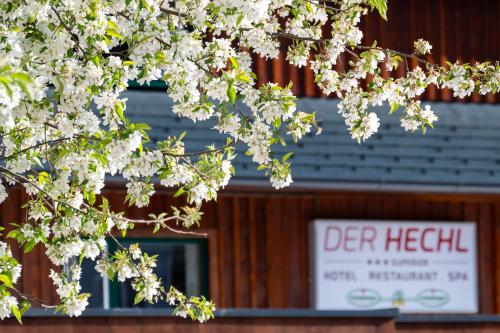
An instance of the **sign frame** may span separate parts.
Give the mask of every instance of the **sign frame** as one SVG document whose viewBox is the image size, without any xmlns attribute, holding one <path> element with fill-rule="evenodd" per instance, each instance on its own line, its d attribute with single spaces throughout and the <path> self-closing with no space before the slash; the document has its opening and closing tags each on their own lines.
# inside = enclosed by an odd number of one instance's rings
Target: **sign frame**
<svg viewBox="0 0 500 333">
<path fill-rule="evenodd" d="M 473 235 L 470 240 L 471 252 L 473 252 L 472 261 L 469 266 L 470 271 L 474 273 L 470 281 L 472 297 L 470 311 L 456 311 L 452 310 L 448 311 L 436 310 L 432 311 L 431 306 L 428 311 L 421 310 L 411 311 L 404 311 L 404 313 L 413 314 L 434 314 L 439 313 L 443 314 L 447 313 L 454 314 L 470 314 L 479 313 L 480 309 L 479 271 L 478 268 L 478 242 L 477 221 L 449 221 L 427 220 L 411 220 L 353 219 L 333 219 L 321 218 L 310 221 L 308 227 L 309 280 L 310 307 L 319 310 L 328 310 L 323 307 L 318 309 L 318 304 L 317 296 L 321 291 L 318 285 L 318 269 L 317 246 L 317 241 L 324 242 L 324 239 L 319 240 L 316 230 L 316 226 L 321 223 L 337 223 L 369 224 L 374 226 L 384 224 L 393 224 L 397 226 L 425 224 L 430 225 L 434 224 L 439 225 L 466 225 L 472 229 Z M 330 310 L 347 310 L 356 311 L 356 309 L 350 308 L 341 308 L 335 307 Z M 380 307 L 368 307 L 365 309 L 380 309 Z"/>
</svg>

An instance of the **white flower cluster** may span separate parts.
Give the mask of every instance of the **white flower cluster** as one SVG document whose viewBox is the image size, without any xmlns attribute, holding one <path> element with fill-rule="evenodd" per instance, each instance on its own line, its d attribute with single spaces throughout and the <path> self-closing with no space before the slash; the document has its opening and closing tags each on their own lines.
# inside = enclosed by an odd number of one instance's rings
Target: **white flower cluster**
<svg viewBox="0 0 500 333">
<path fill-rule="evenodd" d="M 0 319 L 2 319 L 9 318 L 11 314 L 13 306 L 17 306 L 17 300 L 15 297 L 9 296 L 0 296 Z"/>
<path fill-rule="evenodd" d="M 164 298 L 164 289 L 159 278 L 153 271 L 156 266 L 156 258 L 142 252 L 138 244 L 133 244 L 127 249 L 118 251 L 112 256 L 108 258 L 99 259 L 96 266 L 96 270 L 104 277 L 110 277 L 117 276 L 118 281 L 123 282 L 131 278 L 131 285 L 136 294 L 135 304 L 144 300 L 150 303 L 155 303 Z"/>
<path fill-rule="evenodd" d="M 10 283 L 15 284 L 19 278 L 21 274 L 21 265 L 12 257 L 12 253 L 8 244 L 0 241 L 0 273 L 5 274 L 10 277 Z"/>
<path fill-rule="evenodd" d="M 61 308 L 63 313 L 71 317 L 76 316 L 80 316 L 87 306 L 89 294 L 80 293 L 81 287 L 78 281 L 79 281 L 81 274 L 81 270 L 80 266 L 73 264 L 70 268 L 68 273 L 58 273 L 53 270 L 50 271 L 50 277 L 56 287 L 56 291 L 61 300 Z"/>
<path fill-rule="evenodd" d="M 380 125 L 378 116 L 373 112 L 368 112 L 368 99 L 364 97 L 357 90 L 345 95 L 345 96 L 338 105 L 339 113 L 345 118 L 345 122 L 352 134 L 353 138 L 359 141 L 364 141 L 372 135 L 377 132 L 379 125 Z"/>
<path fill-rule="evenodd" d="M 475 82 L 472 78 L 472 74 L 468 66 L 464 66 L 457 64 L 453 64 L 449 70 L 446 77 L 443 81 L 443 87 L 449 88 L 453 91 L 453 95 L 460 98 L 463 98 L 470 95 L 474 90 L 476 86 Z M 483 88 L 481 90 L 483 93 L 487 91 Z M 496 74 L 495 77 L 496 77 L 500 74 Z"/>
<path fill-rule="evenodd" d="M 1 177 L 0 179 L 0 203 L 2 203 L 6 199 L 8 195 L 7 196 L 7 191 L 5 187 L 2 183 Z"/>
<path fill-rule="evenodd" d="M 0 241 L 0 274 L 2 277 L 0 288 L 0 319 L 9 318 L 14 311 L 14 314 L 19 313 L 18 304 L 18 300 L 13 296 L 7 288 L 12 287 L 18 280 L 21 274 L 21 265 L 12 257 L 12 253 L 7 243 Z"/>
<path fill-rule="evenodd" d="M 418 40 L 414 42 L 414 44 L 415 52 L 420 55 L 424 55 L 430 53 L 431 53 L 432 47 L 429 42 L 422 39 L 418 39 Z"/>
<path fill-rule="evenodd" d="M 174 313 L 178 316 L 184 318 L 190 317 L 192 319 L 196 319 L 201 323 L 206 321 L 214 316 L 215 307 L 213 303 L 205 299 L 205 297 L 193 297 L 189 298 L 189 299 L 177 290 L 175 288 L 171 287 L 166 297 L 169 304 L 175 306 Z"/>
<path fill-rule="evenodd" d="M 406 115 L 401 118 L 401 126 L 407 131 L 416 131 L 421 127 L 427 125 L 433 127 L 433 123 L 438 120 L 438 118 L 431 109 L 429 105 L 426 105 L 424 109 L 421 109 L 420 105 L 420 101 L 417 101 L 408 106 L 405 111 Z"/>
</svg>

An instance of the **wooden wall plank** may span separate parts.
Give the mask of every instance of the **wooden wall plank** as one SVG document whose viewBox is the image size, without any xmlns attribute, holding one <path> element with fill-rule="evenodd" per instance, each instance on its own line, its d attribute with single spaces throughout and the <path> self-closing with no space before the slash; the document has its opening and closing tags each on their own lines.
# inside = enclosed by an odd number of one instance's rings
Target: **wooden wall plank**
<svg viewBox="0 0 500 333">
<path fill-rule="evenodd" d="M 223 288 L 220 281 L 219 275 L 220 271 L 221 271 L 219 267 L 220 263 L 219 256 L 217 235 L 217 231 L 212 229 L 212 230 L 207 231 L 208 237 L 208 244 L 209 280 L 209 295 L 211 300 L 216 304 L 221 304 L 219 299 L 220 295 L 220 289 Z"/>
<path fill-rule="evenodd" d="M 495 288 L 496 292 L 493 298 L 495 299 L 495 313 L 500 313 L 500 253 L 499 255 L 500 247 L 500 202 L 494 204 L 493 218 L 494 238 L 494 245 L 493 250 L 495 255 L 494 270 L 494 274 Z"/>
<path fill-rule="evenodd" d="M 449 212 L 448 203 L 444 202 L 436 202 L 432 203 L 432 208 L 431 215 L 432 213 L 432 218 L 437 221 L 448 220 L 448 216 Z"/>
<path fill-rule="evenodd" d="M 301 290 L 301 272 L 302 268 L 297 263 L 300 259 L 300 243 L 303 236 L 301 233 L 301 224 L 306 224 L 307 222 L 302 220 L 300 209 L 301 201 L 299 197 L 292 196 L 285 199 L 284 220 L 285 224 L 284 227 L 286 238 L 286 242 L 284 242 L 284 247 L 285 255 L 283 259 L 287 261 L 288 263 L 285 270 L 283 271 L 283 275 L 286 280 L 285 286 L 287 291 L 285 296 L 286 298 L 285 307 L 299 308 L 303 306 L 304 300 L 303 290 Z"/>
<path fill-rule="evenodd" d="M 415 207 L 415 203 L 413 200 L 409 199 L 403 199 L 399 201 L 398 206 L 398 215 L 400 219 L 409 220 L 415 220 L 415 215 L 416 210 Z"/>
<path fill-rule="evenodd" d="M 219 307 L 234 307 L 233 298 L 234 288 L 232 267 L 234 262 L 232 247 L 233 247 L 231 235 L 232 231 L 231 214 L 232 216 L 231 202 L 231 198 L 223 196 L 218 198 L 217 212 L 216 214 L 218 226 L 217 230 L 218 232 L 217 238 L 219 243 L 218 256 L 220 261 L 218 266 L 219 272 L 219 280 L 223 288 L 220 288 L 220 296 L 219 294 L 220 303 Z"/>
<path fill-rule="evenodd" d="M 249 261 L 248 244 L 249 240 L 248 223 L 246 223 L 248 216 L 248 202 L 247 198 L 240 197 L 234 199 L 234 207 L 238 209 L 234 211 L 233 220 L 235 224 L 233 235 L 239 238 L 239 240 L 234 239 L 235 245 L 235 271 L 240 275 L 235 277 L 234 283 L 238 286 L 237 298 L 235 295 L 235 304 L 239 307 L 247 308 L 250 307 L 249 274 Z"/>
<path fill-rule="evenodd" d="M 249 231 L 248 249 L 249 253 L 249 279 L 250 307 L 254 308 L 258 308 L 257 285 L 257 277 L 258 273 L 257 269 L 258 255 L 257 249 L 258 245 L 257 242 L 258 236 L 257 232 L 256 219 L 256 215 L 255 213 L 257 209 L 254 197 L 250 196 L 248 199 L 248 220 L 247 220 Z"/>
<path fill-rule="evenodd" d="M 315 219 L 314 206 L 315 196 L 303 196 L 301 199 L 300 212 L 301 216 L 299 246 L 300 249 L 298 262 L 300 267 L 301 277 L 301 284 L 297 287 L 301 290 L 302 298 L 301 307 L 305 308 L 309 307 L 309 297 L 310 299 L 309 289 L 310 283 L 309 278 L 310 274 L 309 269 L 309 224 Z"/>
<path fill-rule="evenodd" d="M 478 208 L 478 237 L 480 240 L 478 243 L 478 267 L 480 267 L 479 272 L 479 286 L 480 308 L 482 313 L 495 313 L 495 298 L 491 295 L 496 295 L 497 291 L 495 289 L 496 285 L 495 276 L 495 252 L 494 239 L 493 208 L 491 204 L 480 204 Z"/>
<path fill-rule="evenodd" d="M 267 254 L 268 244 L 270 244 L 270 239 L 267 238 L 267 226 L 268 226 L 266 218 L 266 199 L 262 197 L 255 197 L 255 211 L 256 233 L 257 265 L 256 269 L 257 275 L 257 288 L 256 293 L 257 303 L 257 307 L 261 308 L 265 308 L 270 306 L 267 287 L 268 283 L 267 279 L 269 274 L 269 268 L 267 259 Z"/>
<path fill-rule="evenodd" d="M 284 296 L 285 291 L 282 287 L 283 280 L 282 275 L 282 270 L 285 263 L 282 261 L 283 253 L 282 251 L 284 238 L 283 235 L 283 217 L 282 212 L 283 206 L 283 202 L 281 198 L 273 195 L 266 200 L 266 232 L 265 236 L 267 241 L 266 248 L 267 274 L 266 278 L 267 282 L 267 295 L 269 303 L 269 307 L 274 308 L 280 308 L 285 307 Z"/>
<path fill-rule="evenodd" d="M 239 200 L 236 196 L 236 198 L 231 198 L 232 210 L 233 211 L 232 218 L 232 241 L 234 245 L 234 249 L 233 278 L 233 283 L 235 287 L 233 291 L 234 303 L 234 307 L 242 307 L 241 298 L 241 292 L 242 288 L 241 281 L 242 276 L 241 271 L 241 246 L 240 242 L 242 238 L 240 234 L 240 223 L 241 225 L 240 216 L 240 209 Z"/>
</svg>

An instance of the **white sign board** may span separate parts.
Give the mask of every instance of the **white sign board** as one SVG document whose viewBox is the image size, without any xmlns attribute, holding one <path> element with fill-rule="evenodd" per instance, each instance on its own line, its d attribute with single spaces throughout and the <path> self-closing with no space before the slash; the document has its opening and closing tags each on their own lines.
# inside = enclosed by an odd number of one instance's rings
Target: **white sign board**
<svg viewBox="0 0 500 333">
<path fill-rule="evenodd" d="M 312 299 L 312 304 L 316 309 L 327 310 L 356 310 L 399 307 L 401 312 L 412 313 L 478 313 L 476 253 L 476 223 L 425 222 L 334 220 L 317 220 L 312 222 L 311 229 Z"/>
</svg>

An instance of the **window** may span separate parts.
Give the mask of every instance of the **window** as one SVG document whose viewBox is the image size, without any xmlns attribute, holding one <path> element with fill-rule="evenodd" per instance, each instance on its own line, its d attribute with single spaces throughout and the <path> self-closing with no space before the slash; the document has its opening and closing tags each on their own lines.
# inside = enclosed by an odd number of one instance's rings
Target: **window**
<svg viewBox="0 0 500 333">
<path fill-rule="evenodd" d="M 171 285 L 188 296 L 204 295 L 208 297 L 207 243 L 205 239 L 153 238 L 126 238 L 119 241 L 125 247 L 138 242 L 142 250 L 150 255 L 157 254 L 157 266 L 154 272 L 163 280 L 163 284 L 167 289 Z M 93 294 L 89 302 L 89 307 L 98 308 L 125 308 L 129 307 L 158 308 L 165 307 L 165 303 L 153 304 L 142 302 L 133 306 L 135 294 L 128 280 L 122 283 L 101 278 L 94 268 L 95 263 L 89 260 L 84 260 L 82 264 L 82 276 L 81 283 L 83 292 L 89 292 Z M 117 250 L 116 245 L 113 240 L 108 240 L 108 247 L 110 254 Z"/>
<path fill-rule="evenodd" d="M 135 80 L 133 81 L 129 81 L 129 88 L 137 90 L 155 90 L 166 91 L 167 87 L 167 84 L 162 80 L 154 80 L 152 81 L 148 84 L 140 84 L 136 81 Z"/>
</svg>

